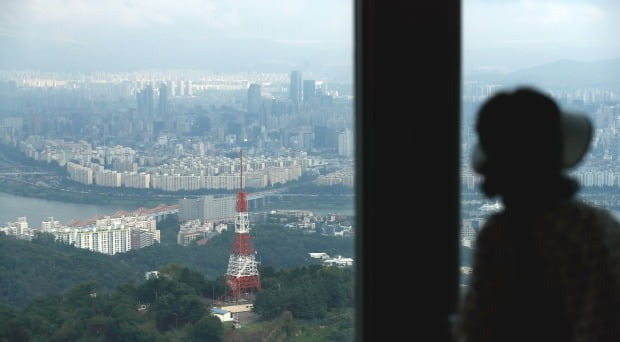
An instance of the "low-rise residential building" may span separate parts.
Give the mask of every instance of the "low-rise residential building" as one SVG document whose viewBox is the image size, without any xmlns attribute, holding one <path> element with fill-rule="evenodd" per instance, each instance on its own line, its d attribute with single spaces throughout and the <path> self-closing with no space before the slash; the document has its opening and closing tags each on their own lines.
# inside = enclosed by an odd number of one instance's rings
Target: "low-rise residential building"
<svg viewBox="0 0 620 342">
<path fill-rule="evenodd" d="M 224 322 L 233 321 L 234 319 L 231 312 L 217 307 L 213 307 L 211 310 L 211 314 L 216 317 L 222 322 Z"/>
<path fill-rule="evenodd" d="M 146 280 L 155 279 L 159 278 L 160 271 L 149 271 L 149 272 L 145 272 L 145 278 Z"/>
<path fill-rule="evenodd" d="M 32 240 L 36 234 L 36 230 L 29 227 L 27 220 L 27 217 L 19 217 L 16 222 L 8 222 L 6 226 L 0 227 L 0 231 L 7 235 L 16 237 L 18 239 L 28 240 Z"/>
<path fill-rule="evenodd" d="M 188 246 L 192 241 L 201 239 L 206 238 L 208 233 L 213 231 L 213 222 L 204 222 L 201 220 L 190 220 L 180 224 L 180 229 L 177 235 L 177 243 L 184 246 Z"/>
<path fill-rule="evenodd" d="M 328 266 L 344 267 L 348 267 L 353 265 L 353 260 L 354 259 L 350 258 L 343 257 L 339 255 L 336 257 L 323 260 L 323 265 Z"/>
</svg>

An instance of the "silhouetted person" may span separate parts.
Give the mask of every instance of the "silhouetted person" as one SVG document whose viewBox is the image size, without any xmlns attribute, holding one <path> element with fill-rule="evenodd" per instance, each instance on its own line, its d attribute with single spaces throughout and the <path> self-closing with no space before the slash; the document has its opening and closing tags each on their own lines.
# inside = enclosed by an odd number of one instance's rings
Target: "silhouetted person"
<svg viewBox="0 0 620 342">
<path fill-rule="evenodd" d="M 562 112 L 551 98 L 533 89 L 521 88 L 513 92 L 500 93 L 488 100 L 480 110 L 476 125 L 479 141 L 472 158 L 474 169 L 484 177 L 482 189 L 487 197 L 501 196 L 505 210 L 489 217 L 476 241 L 472 280 L 463 308 L 460 335 L 468 342 L 491 341 L 620 341 L 620 295 L 615 260 L 610 254 L 608 242 L 618 241 L 619 225 L 607 211 L 590 206 L 574 199 L 579 184 L 564 174 L 565 170 L 579 163 L 589 147 L 593 129 L 588 118 L 582 115 Z"/>
</svg>

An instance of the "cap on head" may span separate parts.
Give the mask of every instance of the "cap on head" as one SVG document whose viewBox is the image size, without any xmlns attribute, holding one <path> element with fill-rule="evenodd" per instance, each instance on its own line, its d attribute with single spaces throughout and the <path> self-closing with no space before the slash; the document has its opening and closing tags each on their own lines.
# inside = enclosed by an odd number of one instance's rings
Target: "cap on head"
<svg viewBox="0 0 620 342">
<path fill-rule="evenodd" d="M 520 88 L 513 92 L 502 92 L 489 99 L 480 110 L 476 127 L 479 137 L 479 144 L 473 149 L 472 162 L 474 168 L 478 173 L 487 174 L 491 169 L 497 172 L 523 172 L 528 173 L 559 172 L 563 169 L 572 167 L 579 163 L 587 151 L 592 137 L 592 125 L 589 119 L 582 114 L 576 113 L 562 112 L 551 98 L 535 90 L 528 88 Z"/>
</svg>

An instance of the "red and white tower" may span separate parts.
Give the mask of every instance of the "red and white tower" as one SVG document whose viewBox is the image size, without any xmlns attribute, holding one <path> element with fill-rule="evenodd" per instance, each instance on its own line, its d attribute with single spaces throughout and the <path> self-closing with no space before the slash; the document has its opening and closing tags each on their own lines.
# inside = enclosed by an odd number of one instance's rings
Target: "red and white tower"
<svg viewBox="0 0 620 342">
<path fill-rule="evenodd" d="M 235 234 L 226 275 L 226 280 L 230 293 L 235 299 L 239 299 L 243 293 L 249 292 L 253 293 L 261 289 L 260 278 L 255 257 L 255 251 L 251 240 L 248 213 L 247 193 L 243 191 L 243 168 L 242 151 L 241 153 L 241 173 L 240 190 L 237 195 L 236 206 Z"/>
</svg>

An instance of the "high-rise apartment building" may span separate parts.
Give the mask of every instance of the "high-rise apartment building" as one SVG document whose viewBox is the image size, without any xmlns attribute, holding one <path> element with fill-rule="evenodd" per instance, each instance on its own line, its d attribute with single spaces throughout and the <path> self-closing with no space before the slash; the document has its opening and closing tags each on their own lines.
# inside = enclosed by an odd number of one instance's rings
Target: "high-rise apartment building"
<svg viewBox="0 0 620 342">
<path fill-rule="evenodd" d="M 149 83 L 145 88 L 137 92 L 136 96 L 138 113 L 141 115 L 151 116 L 154 112 L 153 105 L 153 88 Z"/>
<path fill-rule="evenodd" d="M 184 82 L 181 80 L 180 79 L 177 83 L 177 91 L 178 89 L 177 96 L 183 97 L 184 95 L 185 97 L 185 90 L 186 90 Z"/>
<path fill-rule="evenodd" d="M 175 82 L 171 80 L 167 82 L 169 83 L 168 84 L 167 87 L 169 92 L 169 96 L 171 97 L 175 97 L 176 95 L 176 89 Z"/>
<path fill-rule="evenodd" d="M 198 219 L 207 222 L 212 222 L 232 220 L 236 216 L 235 205 L 235 197 L 233 196 L 216 197 L 212 196 L 203 196 L 193 199 L 183 199 L 179 200 L 179 221 L 195 220 Z M 238 179 L 236 178 L 235 184 L 238 184 Z"/>
<path fill-rule="evenodd" d="M 186 96 L 190 96 L 189 97 L 193 96 L 192 83 L 191 79 L 190 81 L 189 79 L 186 84 Z"/>
<path fill-rule="evenodd" d="M 70 227 L 61 225 L 51 219 L 42 223 L 45 231 L 53 234 L 58 241 L 73 245 L 77 248 L 88 249 L 97 252 L 111 255 L 149 246 L 160 241 L 160 232 L 157 228 L 156 221 L 153 217 L 141 216 L 126 216 L 113 218 L 109 217 L 96 220 L 94 225 L 82 227 Z"/>
<path fill-rule="evenodd" d="M 131 248 L 131 229 L 122 225 L 116 225 L 108 227 L 97 227 L 86 229 L 68 228 L 53 230 L 51 233 L 55 236 L 56 240 L 61 241 L 68 244 L 72 244 L 78 248 L 88 249 L 97 252 L 112 255 L 129 251 Z"/>
<path fill-rule="evenodd" d="M 353 133 L 348 129 L 346 129 L 338 134 L 338 152 L 339 156 L 347 157 L 352 159 L 354 152 L 354 146 Z"/>
</svg>

